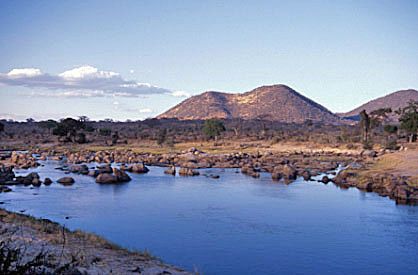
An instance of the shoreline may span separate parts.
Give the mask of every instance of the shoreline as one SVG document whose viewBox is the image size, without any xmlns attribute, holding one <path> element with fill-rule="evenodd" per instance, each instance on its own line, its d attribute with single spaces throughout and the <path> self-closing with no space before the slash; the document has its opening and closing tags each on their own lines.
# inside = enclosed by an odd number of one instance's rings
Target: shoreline
<svg viewBox="0 0 418 275">
<path fill-rule="evenodd" d="M 19 251 L 20 258 L 14 264 L 22 265 L 32 261 L 38 257 L 41 264 L 30 272 L 45 271 L 55 273 L 66 271 L 72 274 L 192 274 L 192 273 L 168 264 L 163 264 L 161 260 L 151 255 L 146 251 L 142 252 L 125 249 L 97 235 L 79 230 L 72 231 L 49 219 L 39 219 L 32 216 L 13 212 L 0 207 L 0 242 L 5 251 Z"/>
</svg>

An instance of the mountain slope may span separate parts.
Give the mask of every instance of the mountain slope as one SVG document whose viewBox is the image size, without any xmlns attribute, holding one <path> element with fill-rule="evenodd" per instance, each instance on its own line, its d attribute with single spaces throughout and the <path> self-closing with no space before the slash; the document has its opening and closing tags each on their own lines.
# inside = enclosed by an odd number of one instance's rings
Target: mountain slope
<svg viewBox="0 0 418 275">
<path fill-rule="evenodd" d="M 207 92 L 189 98 L 156 118 L 177 118 L 183 120 L 221 118 L 235 118 L 252 119 L 261 118 L 275 121 L 300 123 L 309 120 L 316 122 L 340 123 L 340 118 L 319 104 L 307 98 L 285 85 L 273 85 L 271 86 L 263 86 L 242 94 L 235 94 L 216 92 Z"/>
<path fill-rule="evenodd" d="M 382 108 L 386 108 L 390 107 L 394 111 L 399 109 L 405 107 L 410 100 L 418 101 L 418 91 L 411 89 L 407 90 L 401 90 L 379 98 L 370 101 L 360 106 L 349 112 L 345 113 L 339 114 L 340 117 L 347 118 L 352 118 L 356 119 L 361 111 L 364 110 L 369 113 L 375 110 Z M 398 117 L 393 113 L 389 115 L 389 120 L 396 121 Z"/>
</svg>

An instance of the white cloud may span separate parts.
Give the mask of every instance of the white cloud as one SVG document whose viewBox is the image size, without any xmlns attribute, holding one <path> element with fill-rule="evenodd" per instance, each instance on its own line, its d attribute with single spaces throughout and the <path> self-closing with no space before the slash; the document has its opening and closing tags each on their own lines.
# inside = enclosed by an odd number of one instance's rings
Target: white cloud
<svg viewBox="0 0 418 275">
<path fill-rule="evenodd" d="M 188 92 L 184 91 L 174 91 L 173 93 L 172 91 L 172 96 L 179 97 L 189 97 L 190 95 Z"/>
<path fill-rule="evenodd" d="M 86 78 L 90 79 L 99 78 L 110 78 L 119 76 L 119 74 L 114 72 L 100 71 L 96 68 L 91 66 L 80 66 L 82 67 L 75 68 L 64 72 L 58 75 L 61 77 L 67 79 L 81 79 Z"/>
<path fill-rule="evenodd" d="M 142 113 L 150 113 L 153 111 L 151 109 L 147 108 L 145 109 L 140 109 L 139 112 Z"/>
<path fill-rule="evenodd" d="M 25 68 L 27 69 L 13 69 L 6 75 L 12 78 L 16 78 L 31 77 L 39 76 L 43 74 L 39 69 L 29 68 Z"/>
<path fill-rule="evenodd" d="M 7 73 L 0 73 L 0 85 L 15 86 L 21 86 L 31 88 L 40 88 L 47 91 L 37 92 L 32 92 L 26 96 L 62 97 L 98 97 L 103 96 L 126 97 L 136 97 L 151 94 L 172 94 L 170 90 L 154 86 L 148 83 L 143 83 L 122 78 L 119 73 L 108 71 L 103 71 L 91 66 L 81 66 L 56 75 L 41 72 L 39 69 L 28 68 L 26 69 L 14 69 Z"/>
</svg>

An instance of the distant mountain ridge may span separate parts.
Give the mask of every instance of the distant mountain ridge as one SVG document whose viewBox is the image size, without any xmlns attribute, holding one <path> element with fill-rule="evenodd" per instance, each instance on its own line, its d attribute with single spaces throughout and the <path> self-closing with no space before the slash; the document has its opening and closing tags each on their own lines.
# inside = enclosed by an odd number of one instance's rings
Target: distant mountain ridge
<svg viewBox="0 0 418 275">
<path fill-rule="evenodd" d="M 375 110 L 382 108 L 392 108 L 393 113 L 389 115 L 389 119 L 393 121 L 397 121 L 398 117 L 394 112 L 395 111 L 406 106 L 410 100 L 418 101 L 418 91 L 413 89 L 409 89 L 407 90 L 403 90 L 397 91 L 387 95 L 370 101 L 346 113 L 342 113 L 338 114 L 341 118 L 355 119 L 353 120 L 359 119 L 359 113 L 364 110 L 369 113 Z"/>
<path fill-rule="evenodd" d="M 210 91 L 189 98 L 160 115 L 156 118 L 177 118 L 181 120 L 207 119 L 216 118 L 230 119 L 234 118 L 251 119 L 255 119 L 260 118 L 270 120 L 292 123 L 301 123 L 306 121 L 319 122 L 324 122 L 336 124 L 341 123 L 341 119 L 336 115 L 321 105 L 302 95 L 286 85 L 273 85 L 269 86 L 263 86 L 241 94 L 236 94 Z"/>
</svg>

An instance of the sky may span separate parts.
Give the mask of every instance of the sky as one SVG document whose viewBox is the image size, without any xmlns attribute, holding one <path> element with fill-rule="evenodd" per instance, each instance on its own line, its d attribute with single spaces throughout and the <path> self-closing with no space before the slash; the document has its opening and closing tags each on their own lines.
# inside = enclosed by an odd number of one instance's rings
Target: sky
<svg viewBox="0 0 418 275">
<path fill-rule="evenodd" d="M 219 91 L 237 93 L 245 92 L 264 85 L 285 84 L 334 112 L 346 112 L 372 99 L 403 89 L 418 89 L 418 1 L 394 0 L 320 1 L 139 1 L 5 1 L 0 1 L 0 119 L 24 120 L 29 117 L 38 120 L 85 116 L 95 120 L 109 118 L 119 121 L 145 119 L 162 113 L 188 97 L 207 91 Z"/>
</svg>

